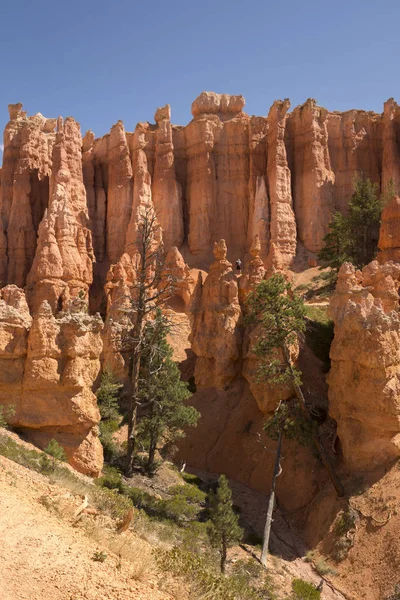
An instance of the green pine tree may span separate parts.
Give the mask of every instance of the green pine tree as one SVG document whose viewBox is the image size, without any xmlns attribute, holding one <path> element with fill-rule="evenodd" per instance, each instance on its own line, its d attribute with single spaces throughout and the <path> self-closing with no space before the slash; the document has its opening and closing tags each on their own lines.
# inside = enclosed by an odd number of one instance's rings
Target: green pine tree
<svg viewBox="0 0 400 600">
<path fill-rule="evenodd" d="M 141 358 L 139 396 L 140 404 L 143 408 L 143 413 L 138 424 L 138 437 L 148 449 L 148 468 L 149 472 L 154 471 L 156 450 L 170 445 L 179 438 L 184 437 L 184 428 L 191 426 L 196 426 L 199 414 L 195 408 L 184 403 L 190 396 L 187 383 L 181 381 L 179 369 L 172 358 L 172 349 L 166 339 L 171 326 L 167 319 L 158 308 L 153 320 L 147 321 L 145 327 L 143 349 Z"/>
<path fill-rule="evenodd" d="M 105 456 L 106 460 L 111 460 L 115 453 L 115 443 L 113 439 L 113 435 L 118 429 L 121 418 L 119 410 L 119 396 L 122 385 L 109 368 L 106 368 L 103 372 L 101 378 L 100 385 L 96 393 L 101 419 L 99 426 L 100 432 L 100 440 L 103 446 Z"/>
<path fill-rule="evenodd" d="M 211 545 L 219 550 L 220 556 L 220 564 L 221 572 L 224 574 L 228 548 L 240 542 L 243 536 L 243 530 L 238 524 L 239 517 L 235 514 L 232 504 L 232 493 L 227 479 L 224 474 L 219 477 L 217 490 L 215 493 L 211 490 L 209 494 L 210 514 L 210 519 L 207 530 Z"/>
<path fill-rule="evenodd" d="M 338 212 L 333 213 L 328 232 L 323 240 L 324 244 L 319 254 L 319 259 L 324 267 L 330 267 L 336 275 L 343 262 L 352 262 L 357 268 L 361 268 L 373 260 L 376 254 L 379 235 L 380 220 L 383 207 L 389 198 L 393 196 L 395 192 L 392 181 L 383 195 L 379 195 L 379 186 L 363 175 L 354 180 L 354 192 L 348 206 L 348 212 L 346 216 Z"/>
</svg>

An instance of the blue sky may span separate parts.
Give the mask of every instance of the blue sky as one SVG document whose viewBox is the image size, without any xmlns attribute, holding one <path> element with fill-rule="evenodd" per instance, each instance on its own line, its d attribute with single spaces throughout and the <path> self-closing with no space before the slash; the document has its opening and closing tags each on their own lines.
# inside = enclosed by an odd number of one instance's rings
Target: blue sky
<svg viewBox="0 0 400 600">
<path fill-rule="evenodd" d="M 22 1 L 0 3 L 0 48 L 1 58 L 0 125 L 2 131 L 8 119 L 7 104 L 22 101 L 29 115 L 41 112 L 48 117 L 73 115 L 81 124 L 83 132 L 90 128 L 98 135 L 103 135 L 120 118 L 131 131 L 138 121 L 152 120 L 156 107 L 170 102 L 173 123 L 186 124 L 190 119 L 190 103 L 203 90 L 245 95 L 247 113 L 266 115 L 274 99 L 289 97 L 293 106 L 313 97 L 330 110 L 345 110 L 353 108 L 381 111 L 384 101 L 393 95 L 400 102 L 400 0 L 336 0 L 287 0 L 283 2 L 264 0 L 170 0 L 158 1 L 115 0 Z"/>
</svg>

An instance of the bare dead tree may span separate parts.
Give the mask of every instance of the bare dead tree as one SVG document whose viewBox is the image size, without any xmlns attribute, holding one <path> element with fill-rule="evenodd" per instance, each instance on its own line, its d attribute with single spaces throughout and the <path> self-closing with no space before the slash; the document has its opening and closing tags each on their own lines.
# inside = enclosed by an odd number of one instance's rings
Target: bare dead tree
<svg viewBox="0 0 400 600">
<path fill-rule="evenodd" d="M 267 565 L 267 560 L 269 549 L 269 543 L 273 519 L 272 518 L 275 502 L 275 497 L 276 479 L 282 474 L 281 459 L 282 433 L 282 429 L 279 434 L 278 443 L 276 451 L 276 455 L 271 487 L 268 505 L 266 522 L 264 527 L 263 544 L 261 556 L 261 562 L 265 568 Z"/>
<path fill-rule="evenodd" d="M 175 288 L 175 282 L 173 276 L 165 271 L 165 253 L 161 238 L 161 232 L 156 213 L 152 207 L 143 207 L 139 215 L 135 248 L 137 255 L 137 266 L 136 281 L 133 286 L 131 303 L 134 315 L 132 329 L 126 334 L 129 350 L 129 376 L 130 383 L 128 417 L 128 436 L 127 453 L 125 467 L 125 474 L 128 478 L 133 475 L 134 460 L 137 447 L 137 419 L 139 403 L 139 384 L 140 362 L 144 341 L 144 328 L 146 320 L 152 317 L 160 305 L 173 295 Z"/>
</svg>

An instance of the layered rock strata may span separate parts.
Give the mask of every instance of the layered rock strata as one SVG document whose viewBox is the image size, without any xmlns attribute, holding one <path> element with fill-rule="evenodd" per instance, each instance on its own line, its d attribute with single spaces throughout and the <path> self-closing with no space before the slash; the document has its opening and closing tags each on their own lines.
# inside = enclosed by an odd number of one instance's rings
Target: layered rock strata
<svg viewBox="0 0 400 600">
<path fill-rule="evenodd" d="M 91 306 L 105 307 L 102 291 L 110 265 L 115 264 L 134 242 L 138 206 L 153 203 L 158 213 L 166 250 L 177 246 L 189 267 L 204 268 L 213 260 L 210 251 L 215 240 L 223 238 L 228 243 L 228 260 L 246 259 L 255 235 L 259 235 L 262 260 L 275 269 L 289 267 L 295 257 L 298 240 L 311 255 L 319 250 L 333 210 L 345 211 L 353 189 L 353 177 L 361 171 L 385 189 L 392 179 L 397 193 L 400 185 L 400 109 L 392 99 L 386 102 L 383 115 L 357 110 L 330 113 L 310 99 L 289 113 L 290 101 L 275 101 L 267 117 L 247 116 L 243 97 L 204 92 L 192 103 L 192 122 L 184 127 L 172 125 L 169 104 L 155 111 L 155 124 L 139 123 L 134 133 L 126 131 L 120 120 L 112 128 L 110 134 L 98 139 L 89 131 L 82 140 L 78 125 L 70 117 L 56 129 L 56 120 L 37 115 L 28 117 L 20 104 L 10 106 L 10 121 L 5 129 L 0 201 L 0 281 L 29 287 L 28 300 L 31 307 L 48 295 L 52 308 L 63 294 L 73 296 L 78 287 L 86 293 L 91 290 Z M 50 275 L 45 264 L 51 261 L 54 267 Z"/>
<path fill-rule="evenodd" d="M 331 370 L 328 377 L 331 416 L 337 421 L 337 429 L 346 465 L 354 471 L 369 471 L 400 456 L 400 327 L 399 306 L 400 264 L 389 262 L 382 265 L 375 261 L 365 267 L 362 272 L 356 271 L 352 265 L 345 263 L 340 269 L 336 291 L 331 300 L 330 312 L 335 324 L 335 334 L 331 349 Z"/>
<path fill-rule="evenodd" d="M 100 473 L 103 463 L 102 448 L 98 438 L 97 426 L 100 416 L 92 386 L 100 371 L 101 335 L 103 324 L 99 316 L 88 316 L 86 303 L 77 299 L 70 302 L 66 310 L 54 316 L 48 302 L 44 300 L 32 319 L 23 291 L 11 284 L 0 290 L 0 360 L 1 364 L 0 405 L 13 407 L 16 411 L 10 423 L 25 432 L 28 438 L 44 448 L 53 437 L 63 446 L 70 464 L 81 472 L 95 476 Z"/>
</svg>

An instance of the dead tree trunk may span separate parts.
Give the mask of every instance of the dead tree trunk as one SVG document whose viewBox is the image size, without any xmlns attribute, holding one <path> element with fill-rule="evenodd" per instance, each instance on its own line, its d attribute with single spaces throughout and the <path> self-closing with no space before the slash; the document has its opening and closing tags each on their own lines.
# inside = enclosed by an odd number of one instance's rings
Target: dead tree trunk
<svg viewBox="0 0 400 600">
<path fill-rule="evenodd" d="M 267 565 L 267 559 L 269 548 L 269 543 L 272 523 L 273 519 L 272 518 L 275 501 L 275 495 L 276 479 L 281 473 L 280 461 L 281 457 L 282 429 L 279 434 L 278 443 L 272 481 L 265 526 L 264 530 L 262 554 L 261 555 L 261 563 L 265 568 Z"/>
</svg>

